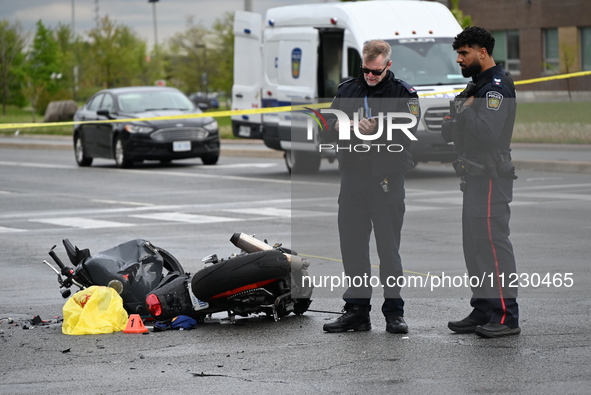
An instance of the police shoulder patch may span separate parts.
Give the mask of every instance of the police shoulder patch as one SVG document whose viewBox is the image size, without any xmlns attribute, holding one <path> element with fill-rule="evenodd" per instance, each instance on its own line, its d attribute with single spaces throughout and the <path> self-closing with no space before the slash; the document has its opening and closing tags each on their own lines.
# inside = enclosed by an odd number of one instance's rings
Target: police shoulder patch
<svg viewBox="0 0 591 395">
<path fill-rule="evenodd" d="M 420 109 L 419 102 L 417 98 L 412 98 L 407 102 L 408 108 L 411 114 L 415 115 L 413 116 L 418 116 L 420 111 Z"/>
<path fill-rule="evenodd" d="M 502 80 L 501 76 L 497 75 L 493 75 L 492 78 L 491 84 L 496 87 L 502 88 L 501 87 L 503 86 L 502 81 Z"/>
<path fill-rule="evenodd" d="M 397 81 L 410 93 L 413 94 L 417 92 L 415 88 L 406 82 L 402 80 L 398 79 L 394 79 Z"/>
<path fill-rule="evenodd" d="M 494 91 L 490 91 L 486 93 L 486 99 L 487 109 L 493 110 L 497 111 L 500 107 L 503 99 L 503 95 L 501 93 Z"/>
</svg>

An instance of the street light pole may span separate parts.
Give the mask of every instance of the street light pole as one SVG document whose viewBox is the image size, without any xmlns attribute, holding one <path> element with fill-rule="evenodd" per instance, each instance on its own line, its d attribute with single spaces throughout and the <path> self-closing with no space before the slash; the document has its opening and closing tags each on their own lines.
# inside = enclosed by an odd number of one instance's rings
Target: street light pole
<svg viewBox="0 0 591 395">
<path fill-rule="evenodd" d="M 73 96 L 74 100 L 77 96 L 78 88 L 78 67 L 77 62 L 73 67 L 72 71 L 73 81 Z M 71 0 L 71 31 L 73 39 L 76 40 L 75 16 L 75 0 Z"/>
<path fill-rule="evenodd" d="M 248 11 L 252 12 L 252 0 L 244 0 L 244 11 Z"/>
<path fill-rule="evenodd" d="M 152 3 L 153 22 L 154 32 L 154 48 L 156 49 L 158 45 L 157 25 L 156 16 L 156 2 L 160 1 L 158 0 L 148 0 L 149 3 Z"/>
</svg>

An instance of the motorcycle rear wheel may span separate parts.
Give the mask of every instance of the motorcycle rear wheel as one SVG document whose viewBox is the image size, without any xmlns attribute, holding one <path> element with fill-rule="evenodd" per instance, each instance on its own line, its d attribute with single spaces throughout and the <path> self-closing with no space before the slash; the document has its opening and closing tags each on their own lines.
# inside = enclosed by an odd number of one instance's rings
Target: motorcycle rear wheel
<svg viewBox="0 0 591 395">
<path fill-rule="evenodd" d="M 239 293 L 250 287 L 254 288 L 261 286 L 271 280 L 289 278 L 291 266 L 285 255 L 275 250 L 267 250 L 238 256 L 202 269 L 194 275 L 191 285 L 194 294 L 199 300 L 209 301 L 223 294 L 226 298 L 234 293 Z"/>
</svg>

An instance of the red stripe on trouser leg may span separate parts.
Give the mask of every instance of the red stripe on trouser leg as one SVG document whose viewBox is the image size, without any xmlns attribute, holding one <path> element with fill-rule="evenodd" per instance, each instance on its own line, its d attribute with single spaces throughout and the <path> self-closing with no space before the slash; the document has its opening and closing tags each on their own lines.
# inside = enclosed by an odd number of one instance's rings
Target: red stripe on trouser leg
<svg viewBox="0 0 591 395">
<path fill-rule="evenodd" d="M 499 268 L 499 264 L 496 249 L 494 243 L 492 234 L 491 219 L 491 210 L 492 206 L 491 202 L 492 198 L 492 194 L 493 182 L 491 178 L 489 178 L 489 189 L 487 203 L 487 221 L 489 241 L 491 245 L 491 248 L 494 260 L 496 273 L 497 277 L 497 283 L 499 290 L 499 295 L 501 302 L 503 311 L 503 315 L 500 323 L 504 324 L 507 314 L 505 302 L 503 296 L 503 292 L 501 284 Z"/>
</svg>

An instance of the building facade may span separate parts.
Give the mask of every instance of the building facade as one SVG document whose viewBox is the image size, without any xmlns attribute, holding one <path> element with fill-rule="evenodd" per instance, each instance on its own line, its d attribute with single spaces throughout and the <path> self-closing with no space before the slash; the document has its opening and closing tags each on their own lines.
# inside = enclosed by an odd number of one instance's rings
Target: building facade
<svg viewBox="0 0 591 395">
<path fill-rule="evenodd" d="M 473 25 L 484 27 L 492 32 L 496 42 L 493 56 L 497 62 L 502 62 L 506 69 L 510 71 L 515 81 L 531 79 L 560 74 L 582 71 L 591 71 L 591 0 L 460 0 L 459 7 L 465 15 L 471 16 Z M 591 76 L 542 82 L 525 85 L 519 89 L 534 91 L 538 90 L 551 91 L 559 90 L 582 91 L 591 91 Z"/>
</svg>

